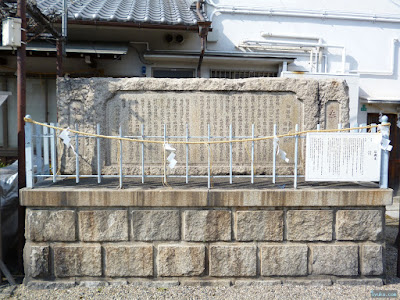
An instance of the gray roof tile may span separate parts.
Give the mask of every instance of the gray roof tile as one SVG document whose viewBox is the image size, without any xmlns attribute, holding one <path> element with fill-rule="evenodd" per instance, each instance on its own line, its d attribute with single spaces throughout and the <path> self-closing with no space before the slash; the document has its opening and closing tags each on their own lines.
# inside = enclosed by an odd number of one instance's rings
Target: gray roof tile
<svg viewBox="0 0 400 300">
<path fill-rule="evenodd" d="M 194 6 L 189 7 L 186 0 L 68 0 L 69 4 L 68 10 L 68 14 L 69 19 L 87 21 L 100 21 L 123 22 L 146 23 L 172 25 L 184 25 L 188 26 L 197 24 L 198 18 Z M 42 12 L 47 15 L 56 14 L 60 14 L 62 10 L 62 0 L 37 0 L 37 5 Z"/>
</svg>

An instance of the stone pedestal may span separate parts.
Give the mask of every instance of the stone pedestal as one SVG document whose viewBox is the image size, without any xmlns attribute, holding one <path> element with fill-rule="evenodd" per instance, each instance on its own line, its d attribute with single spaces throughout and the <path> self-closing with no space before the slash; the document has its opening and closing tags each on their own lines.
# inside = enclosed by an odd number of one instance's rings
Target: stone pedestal
<svg viewBox="0 0 400 300">
<path fill-rule="evenodd" d="M 33 287 L 55 286 L 49 283 L 90 285 L 97 284 L 109 284 L 123 281 L 145 286 L 176 285 L 180 284 L 195 285 L 233 284 L 246 285 L 291 283 L 296 284 L 368 283 L 381 284 L 384 277 L 384 207 L 392 202 L 392 190 L 370 189 L 313 189 L 283 190 L 217 190 L 195 189 L 189 190 L 147 189 L 85 189 L 48 187 L 21 191 L 21 204 L 27 206 L 26 227 L 27 242 L 24 253 L 25 283 Z"/>
</svg>

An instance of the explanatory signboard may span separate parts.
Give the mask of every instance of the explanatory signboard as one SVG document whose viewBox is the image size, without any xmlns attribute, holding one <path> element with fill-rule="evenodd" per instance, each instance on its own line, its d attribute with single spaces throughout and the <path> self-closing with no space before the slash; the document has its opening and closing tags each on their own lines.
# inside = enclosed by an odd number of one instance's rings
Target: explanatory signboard
<svg viewBox="0 0 400 300">
<path fill-rule="evenodd" d="M 380 181 L 381 150 L 381 143 L 382 135 L 379 133 L 308 133 L 306 139 L 306 160 L 305 181 Z"/>
</svg>

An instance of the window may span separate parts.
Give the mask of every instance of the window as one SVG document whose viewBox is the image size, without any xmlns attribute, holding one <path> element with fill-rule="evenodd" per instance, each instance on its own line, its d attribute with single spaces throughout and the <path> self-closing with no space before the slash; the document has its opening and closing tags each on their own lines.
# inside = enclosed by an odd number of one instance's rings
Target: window
<svg viewBox="0 0 400 300">
<path fill-rule="evenodd" d="M 216 78 L 237 79 L 244 78 L 263 77 L 277 77 L 277 72 L 267 71 L 260 71 L 240 70 L 210 70 L 210 78 Z"/>
<path fill-rule="evenodd" d="M 193 78 L 195 73 L 195 69 L 191 69 L 177 68 L 178 69 L 172 68 L 153 68 L 152 71 L 152 77 L 157 78 Z"/>
</svg>

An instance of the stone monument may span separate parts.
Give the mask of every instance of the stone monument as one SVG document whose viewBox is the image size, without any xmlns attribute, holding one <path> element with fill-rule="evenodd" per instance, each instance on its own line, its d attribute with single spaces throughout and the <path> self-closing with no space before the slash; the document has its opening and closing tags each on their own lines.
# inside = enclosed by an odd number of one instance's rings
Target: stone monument
<svg viewBox="0 0 400 300">
<path fill-rule="evenodd" d="M 251 136 L 253 123 L 256 137 L 273 135 L 273 125 L 277 123 L 277 134 L 293 132 L 297 123 L 300 130 L 316 129 L 317 124 L 321 124 L 321 128 L 336 128 L 339 122 L 345 127 L 349 121 L 349 101 L 346 83 L 342 81 L 278 78 L 260 78 L 235 80 L 225 79 L 174 79 L 132 78 L 116 79 L 112 78 L 68 79 L 58 79 L 58 90 L 59 126 L 74 128 L 77 122 L 81 131 L 94 133 L 97 123 L 101 123 L 101 134 L 118 136 L 120 125 L 124 136 L 142 136 L 141 127 L 143 123 L 145 140 L 164 140 L 153 136 L 163 136 L 165 123 L 167 136 L 182 136 L 180 139 L 167 139 L 171 144 L 175 141 L 185 141 L 188 132 L 191 141 L 206 141 L 209 127 L 212 140 L 226 140 L 230 133 L 229 127 L 232 123 L 233 140 Z M 118 174 L 119 166 L 119 140 L 101 140 L 102 174 Z M 80 174 L 97 174 L 96 140 L 92 139 L 80 139 Z M 123 141 L 123 174 L 141 174 L 141 144 Z M 255 142 L 255 174 L 271 173 L 273 149 L 273 140 Z M 232 144 L 233 172 L 237 174 L 249 174 L 251 169 L 250 142 Z M 190 145 L 189 150 L 190 174 L 207 174 L 208 149 L 206 145 Z M 227 174 L 229 170 L 229 144 L 219 144 L 211 146 L 212 174 Z M 160 174 L 163 160 L 163 147 L 159 144 L 145 144 L 145 174 Z M 288 154 L 289 164 L 278 160 L 277 173 L 287 174 L 293 171 L 294 139 L 281 139 L 278 146 Z M 75 156 L 73 151 L 59 148 L 59 157 L 61 172 L 68 173 L 75 173 Z M 177 168 L 169 170 L 169 174 L 184 174 L 186 161 L 186 145 L 176 145 Z M 299 151 L 299 168 L 302 173 L 303 165 L 304 151 Z"/>
</svg>

